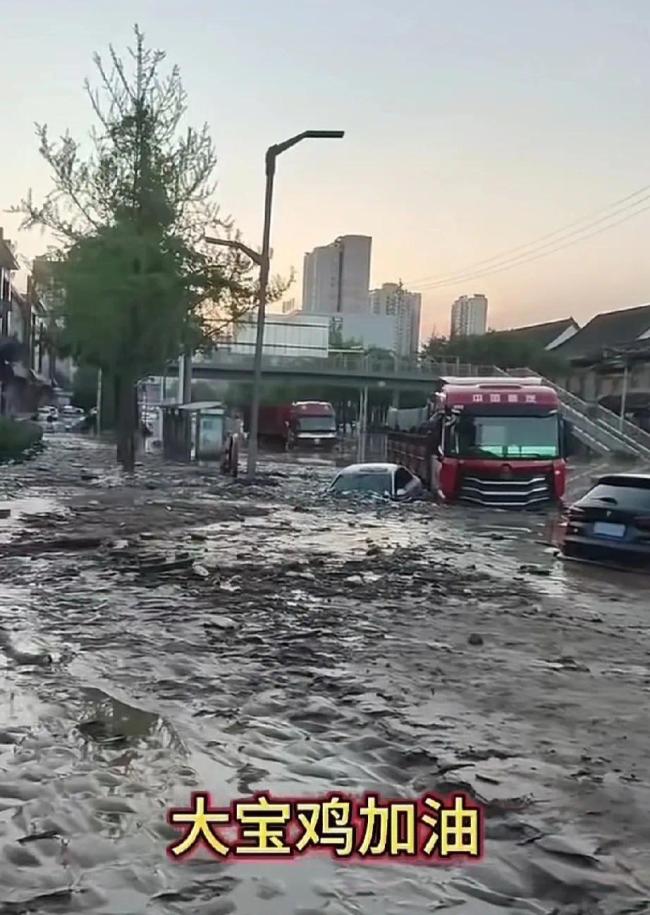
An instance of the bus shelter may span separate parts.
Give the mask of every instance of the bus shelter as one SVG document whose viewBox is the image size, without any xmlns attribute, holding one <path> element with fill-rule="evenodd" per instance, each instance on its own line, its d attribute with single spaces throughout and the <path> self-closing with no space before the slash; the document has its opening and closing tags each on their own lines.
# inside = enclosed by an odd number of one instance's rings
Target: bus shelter
<svg viewBox="0 0 650 915">
<path fill-rule="evenodd" d="M 187 404 L 170 404 L 162 406 L 162 418 L 163 454 L 166 459 L 183 462 L 200 461 L 220 461 L 228 431 L 227 424 L 226 409 L 221 402 L 199 402 Z"/>
</svg>

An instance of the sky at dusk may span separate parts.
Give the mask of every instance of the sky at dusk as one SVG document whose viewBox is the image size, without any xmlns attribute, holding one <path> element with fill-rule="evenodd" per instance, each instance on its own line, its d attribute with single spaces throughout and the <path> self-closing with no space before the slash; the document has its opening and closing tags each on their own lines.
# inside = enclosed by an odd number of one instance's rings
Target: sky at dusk
<svg viewBox="0 0 650 915">
<path fill-rule="evenodd" d="M 573 315 L 581 322 L 601 311 L 650 301 L 650 209 L 631 219 L 630 201 L 616 211 L 622 223 L 558 252 L 475 278 L 486 260 L 516 248 L 523 262 L 527 244 L 599 211 L 650 184 L 650 4 L 645 0 L 401 0 L 240 0 L 236 3 L 213 0 L 114 0 L 110 3 L 76 0 L 0 2 L 4 36 L 0 207 L 7 209 L 31 186 L 37 196 L 48 189 L 48 172 L 39 157 L 32 124 L 45 121 L 54 133 L 85 134 L 93 119 L 83 88 L 84 77 L 93 77 L 92 55 L 112 42 L 121 51 L 130 41 L 133 22 L 180 67 L 189 98 L 189 121 L 210 124 L 219 156 L 218 194 L 224 212 L 233 215 L 246 242 L 259 246 L 263 197 L 263 155 L 267 146 L 308 128 L 345 129 L 345 140 L 305 142 L 279 159 L 273 227 L 274 272 L 298 271 L 297 281 L 287 297 L 300 299 L 303 252 L 340 234 L 360 233 L 373 236 L 372 285 L 399 279 L 424 294 L 423 336 L 448 330 L 450 302 L 461 293 L 483 292 L 489 297 L 491 325 L 503 328 Z M 46 243 L 39 233 L 17 234 L 17 218 L 4 213 L 0 221 L 25 257 L 41 253 Z M 636 198 L 638 210 L 650 206 L 650 190 Z"/>
</svg>

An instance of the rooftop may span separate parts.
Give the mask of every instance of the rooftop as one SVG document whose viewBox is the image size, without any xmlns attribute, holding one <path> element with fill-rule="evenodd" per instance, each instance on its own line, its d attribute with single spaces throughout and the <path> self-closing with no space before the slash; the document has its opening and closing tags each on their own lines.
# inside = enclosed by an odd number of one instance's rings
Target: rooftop
<svg viewBox="0 0 650 915">
<path fill-rule="evenodd" d="M 542 348 L 549 346 L 563 334 L 572 328 L 579 332 L 579 326 L 573 317 L 527 326 L 491 332 L 496 336 L 519 340 L 525 340 L 538 345 Z"/>
<path fill-rule="evenodd" d="M 568 358 L 593 355 L 597 356 L 605 349 L 625 346 L 633 343 L 650 330 L 650 303 L 639 306 L 602 313 L 595 316 L 569 340 L 558 348 L 557 352 Z"/>
</svg>

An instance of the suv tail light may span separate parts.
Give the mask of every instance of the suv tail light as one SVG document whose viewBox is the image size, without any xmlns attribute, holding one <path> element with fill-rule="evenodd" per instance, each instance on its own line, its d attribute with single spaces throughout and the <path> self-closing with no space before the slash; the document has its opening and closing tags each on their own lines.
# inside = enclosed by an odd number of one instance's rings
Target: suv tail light
<svg viewBox="0 0 650 915">
<path fill-rule="evenodd" d="M 650 515 L 645 515 L 643 516 L 636 516 L 634 519 L 634 523 L 636 527 L 642 530 L 646 531 L 650 531 Z"/>
</svg>

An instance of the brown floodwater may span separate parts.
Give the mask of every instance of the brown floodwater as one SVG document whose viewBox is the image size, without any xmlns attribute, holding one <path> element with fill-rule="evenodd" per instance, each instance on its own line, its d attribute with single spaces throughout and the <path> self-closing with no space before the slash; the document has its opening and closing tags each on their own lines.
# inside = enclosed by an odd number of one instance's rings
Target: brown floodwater
<svg viewBox="0 0 650 915">
<path fill-rule="evenodd" d="M 423 913 L 614 913 L 650 911 L 650 830 L 646 814 L 650 797 L 650 630 L 646 577 L 560 562 L 550 541 L 555 517 L 496 514 L 423 502 L 405 505 L 332 500 L 323 494 L 334 464 L 317 456 L 268 456 L 259 485 L 230 484 L 210 468 L 169 468 L 152 455 L 128 481 L 111 468 L 111 454 L 88 440 L 54 435 L 36 462 L 3 471 L 0 496 L 12 515 L 0 524 L 0 537 L 27 544 L 82 533 L 103 534 L 116 548 L 0 556 L 0 913 L 95 912 L 109 915 L 267 913 L 271 915 L 419 915 Z M 225 863 L 203 854 L 175 863 L 164 852 L 175 834 L 165 819 L 171 805 L 187 806 L 192 790 L 209 790 L 219 807 L 262 790 L 283 796 L 361 795 L 373 791 L 391 799 L 467 790 L 487 811 L 484 859 L 464 866 L 343 863 L 321 853 L 290 862 L 248 861 Z M 138 557 L 175 557 L 186 551 L 196 567 L 142 572 Z"/>
</svg>

